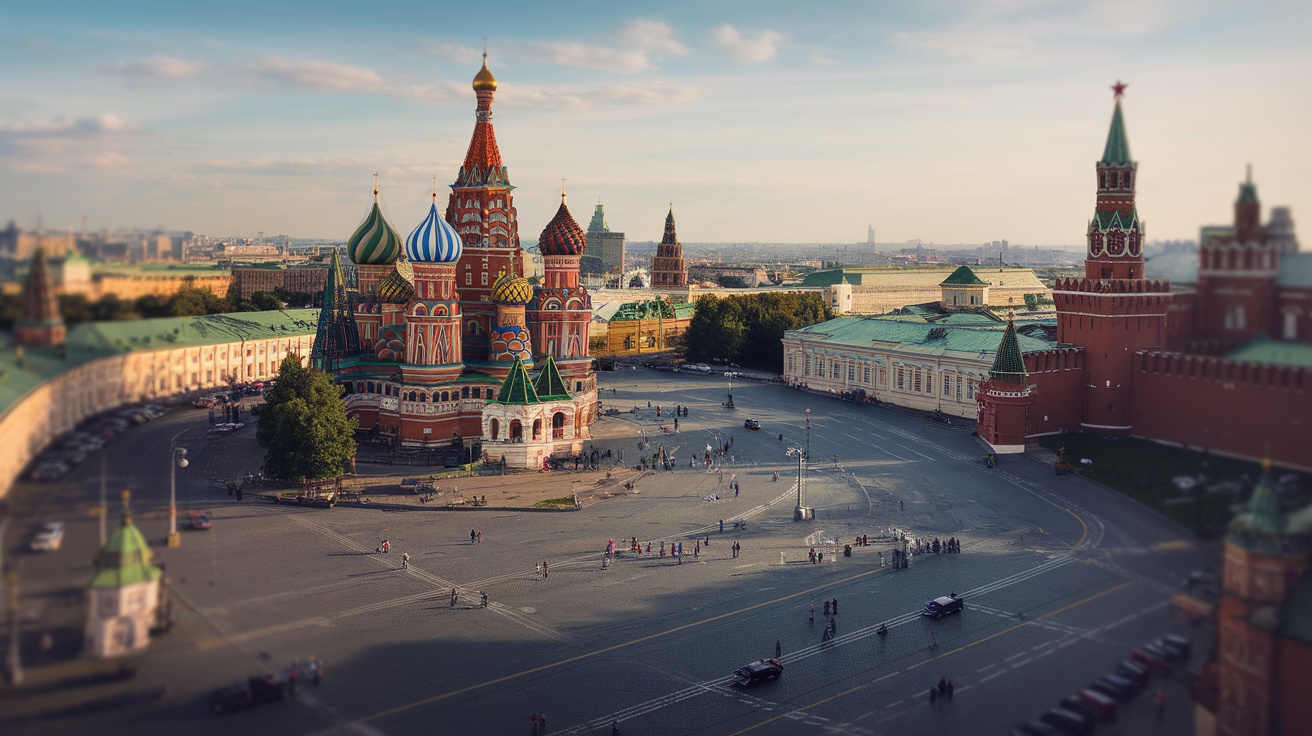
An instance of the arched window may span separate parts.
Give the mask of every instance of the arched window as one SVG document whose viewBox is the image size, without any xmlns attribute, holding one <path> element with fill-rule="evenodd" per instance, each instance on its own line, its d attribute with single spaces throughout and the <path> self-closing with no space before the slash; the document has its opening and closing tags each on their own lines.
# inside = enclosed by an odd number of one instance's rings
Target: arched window
<svg viewBox="0 0 1312 736">
<path fill-rule="evenodd" d="M 566 419 L 563 412 L 556 412 L 552 417 L 552 438 L 556 440 L 563 439 L 565 435 L 565 429 Z"/>
<path fill-rule="evenodd" d="M 500 424 L 498 419 L 494 418 L 490 420 L 490 432 L 491 440 L 496 441 L 499 439 L 499 434 Z"/>
<path fill-rule="evenodd" d="M 523 441 L 523 430 L 521 422 L 518 420 L 512 420 L 510 424 L 510 439 L 512 442 Z"/>
<path fill-rule="evenodd" d="M 536 441 L 541 439 L 542 431 L 542 423 L 540 419 L 535 419 L 533 423 L 532 435 L 532 439 Z"/>
<path fill-rule="evenodd" d="M 444 402 L 449 401 L 450 397 L 448 392 L 444 391 L 441 394 L 441 400 Z"/>
</svg>

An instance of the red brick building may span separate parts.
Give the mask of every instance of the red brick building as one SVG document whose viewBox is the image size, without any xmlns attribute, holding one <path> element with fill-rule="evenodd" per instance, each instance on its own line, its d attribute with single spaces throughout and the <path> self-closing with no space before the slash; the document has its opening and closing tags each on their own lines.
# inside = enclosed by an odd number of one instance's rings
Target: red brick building
<svg viewBox="0 0 1312 736">
<path fill-rule="evenodd" d="M 1023 354 L 1024 379 L 1013 371 L 1006 380 L 1024 386 L 978 392 L 980 435 L 996 452 L 1019 452 L 1038 436 L 1073 431 L 1137 436 L 1172 444 L 1209 448 L 1212 452 L 1255 459 L 1267 454 L 1280 465 L 1312 467 L 1306 444 L 1312 411 L 1312 253 L 1300 253 L 1287 210 L 1278 207 L 1264 226 L 1256 189 L 1250 178 L 1241 185 L 1232 228 L 1212 228 L 1199 252 L 1197 286 L 1187 289 L 1145 274 L 1144 229 L 1136 211 L 1137 163 L 1131 159 L 1121 106 L 1122 85 L 1118 83 L 1111 126 L 1102 158 L 1095 164 L 1096 207 L 1086 231 L 1085 277 L 1057 280 L 1052 291 L 1057 310 L 1057 349 Z"/>
</svg>

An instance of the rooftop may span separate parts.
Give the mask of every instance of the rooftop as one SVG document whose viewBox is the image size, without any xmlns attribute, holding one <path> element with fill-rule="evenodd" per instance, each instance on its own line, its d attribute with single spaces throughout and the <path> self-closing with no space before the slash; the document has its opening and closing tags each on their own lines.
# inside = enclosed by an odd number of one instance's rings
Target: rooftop
<svg viewBox="0 0 1312 736">
<path fill-rule="evenodd" d="M 1306 368 L 1312 368 L 1312 345 L 1258 339 L 1232 352 L 1226 356 L 1227 360 L 1252 362 Z"/>
<path fill-rule="evenodd" d="M 24 348 L 21 363 L 16 354 L 11 333 L 0 334 L 0 414 L 4 413 L 20 398 L 41 384 L 67 370 L 103 357 L 134 351 L 146 351 L 313 334 L 319 310 L 302 309 L 108 322 L 85 323 L 70 327 L 61 357 L 60 348 Z"/>
<path fill-rule="evenodd" d="M 875 344 L 902 351 L 937 354 L 952 354 L 989 360 L 995 355 L 1007 326 L 1006 322 L 989 319 L 967 324 L 935 323 L 906 321 L 905 315 L 869 317 L 846 316 L 788 332 L 786 336 L 840 346 L 868 347 Z M 1055 341 L 1032 336 L 1047 334 L 1043 327 L 1055 326 L 1055 319 L 1016 319 L 1017 342 L 1022 353 L 1048 350 L 1056 347 Z M 1034 325 L 1041 329 L 1023 329 Z"/>
</svg>

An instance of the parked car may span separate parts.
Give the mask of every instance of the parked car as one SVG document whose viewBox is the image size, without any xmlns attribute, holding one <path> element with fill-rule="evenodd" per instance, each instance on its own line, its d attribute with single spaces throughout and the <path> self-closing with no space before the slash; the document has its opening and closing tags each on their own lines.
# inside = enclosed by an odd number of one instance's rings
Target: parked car
<svg viewBox="0 0 1312 736">
<path fill-rule="evenodd" d="M 783 673 L 784 665 L 776 658 L 763 658 L 737 669 L 733 674 L 735 684 L 745 687 L 755 683 L 775 679 Z"/>
<path fill-rule="evenodd" d="M 1012 730 L 1012 736 L 1064 736 L 1064 732 L 1040 720 L 1034 720 L 1021 725 Z"/>
<path fill-rule="evenodd" d="M 202 511 L 191 511 L 188 516 L 188 523 L 191 528 L 197 530 L 207 530 L 213 527 L 213 516 L 212 512 L 208 510 Z"/>
<path fill-rule="evenodd" d="M 1085 705 L 1087 709 L 1092 711 L 1100 718 L 1107 721 L 1114 720 L 1117 714 L 1117 704 L 1115 700 L 1101 693 L 1088 689 L 1081 689 L 1074 695 Z"/>
<path fill-rule="evenodd" d="M 964 599 L 954 593 L 934 599 L 925 603 L 922 615 L 937 619 L 949 614 L 956 612 L 960 612 L 964 610 Z"/>
<path fill-rule="evenodd" d="M 1055 727 L 1063 732 L 1072 736 L 1087 736 L 1092 733 L 1096 724 L 1093 718 L 1083 713 L 1063 708 L 1053 708 L 1041 715 L 1039 720 Z"/>
<path fill-rule="evenodd" d="M 1090 689 L 1103 694 L 1119 702 L 1127 702 L 1134 699 L 1140 693 L 1140 688 L 1131 681 L 1119 675 L 1106 675 L 1090 684 Z"/>
<path fill-rule="evenodd" d="M 1137 686 L 1141 688 L 1146 687 L 1150 679 L 1151 673 L 1148 669 L 1132 660 L 1127 659 L 1118 664 L 1115 674 L 1130 680 Z"/>
<path fill-rule="evenodd" d="M 36 480 L 55 480 L 60 478 L 68 472 L 69 468 L 65 463 L 55 461 L 51 461 L 40 464 L 32 473 L 31 477 Z"/>
<path fill-rule="evenodd" d="M 761 427 L 759 421 L 750 418 L 745 420 L 744 425 L 745 428 L 750 430 L 759 431 Z"/>
<path fill-rule="evenodd" d="M 1182 660 L 1187 660 L 1191 651 L 1191 642 L 1182 636 L 1171 634 L 1161 637 L 1161 641 L 1164 647 L 1178 652 L 1177 656 Z"/>
<path fill-rule="evenodd" d="M 1153 652 L 1146 646 L 1133 650 L 1130 657 L 1135 661 L 1157 672 L 1164 674 L 1170 674 L 1173 668 L 1160 650 Z"/>
<path fill-rule="evenodd" d="M 55 521 L 45 523 L 30 544 L 32 551 L 51 551 L 58 550 L 62 544 L 65 526 L 63 521 Z"/>
<path fill-rule="evenodd" d="M 284 700 L 287 694 L 287 683 L 270 675 L 259 677 L 252 677 L 243 683 L 238 683 L 218 689 L 211 695 L 211 707 L 216 710 L 231 712 L 253 707 L 266 703 Z"/>
</svg>

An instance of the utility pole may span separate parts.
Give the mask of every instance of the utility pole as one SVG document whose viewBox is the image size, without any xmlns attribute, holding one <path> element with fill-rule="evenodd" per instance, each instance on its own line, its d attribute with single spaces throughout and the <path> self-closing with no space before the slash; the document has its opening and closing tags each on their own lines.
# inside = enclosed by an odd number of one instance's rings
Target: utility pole
<svg viewBox="0 0 1312 736">
<path fill-rule="evenodd" d="M 99 539 L 100 549 L 105 548 L 107 535 L 106 526 L 107 509 L 106 502 L 106 453 L 102 448 L 101 456 L 100 492 L 99 518 Z"/>
<path fill-rule="evenodd" d="M 177 529 L 176 483 L 176 471 L 177 467 L 186 468 L 190 462 L 186 459 L 187 449 L 175 445 L 176 440 L 186 429 L 176 435 L 171 441 L 170 460 L 170 492 L 169 515 L 169 531 L 166 539 L 167 547 L 176 548 L 180 546 L 180 536 Z"/>
</svg>

